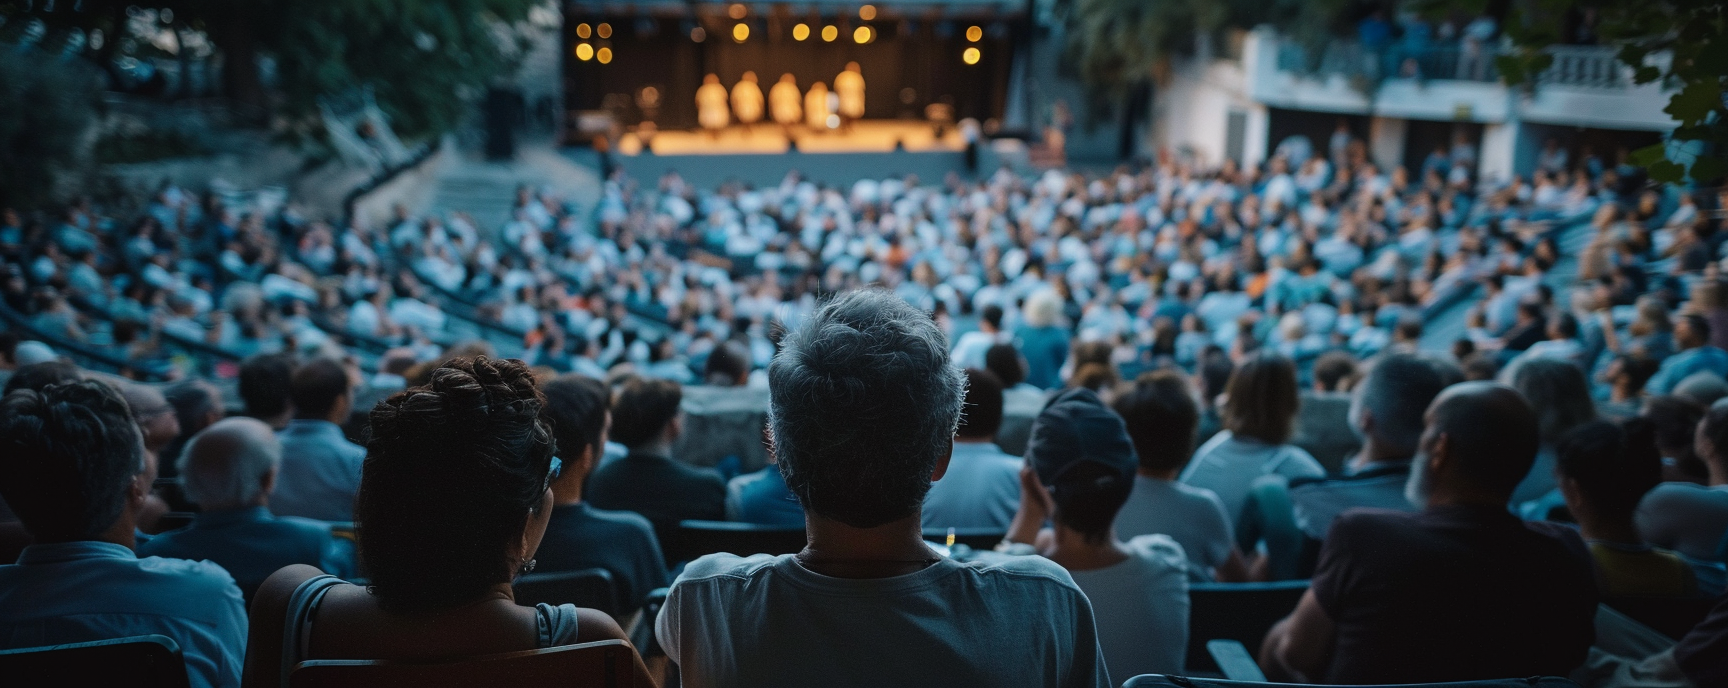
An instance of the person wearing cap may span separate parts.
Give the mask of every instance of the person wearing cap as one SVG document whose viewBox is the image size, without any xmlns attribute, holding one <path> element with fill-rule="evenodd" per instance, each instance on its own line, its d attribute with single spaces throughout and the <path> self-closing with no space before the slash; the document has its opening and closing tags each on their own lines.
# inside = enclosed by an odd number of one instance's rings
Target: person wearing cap
<svg viewBox="0 0 1728 688">
<path fill-rule="evenodd" d="M 1098 640 L 1092 605 L 1067 571 L 1046 559 L 1028 556 L 964 562 L 940 555 L 922 540 L 920 513 L 929 484 L 944 477 L 963 403 L 963 375 L 950 362 L 946 338 L 931 317 L 887 290 L 862 290 L 839 295 L 810 314 L 787 336 L 769 368 L 771 431 L 780 472 L 806 511 L 807 547 L 792 556 L 709 554 L 689 563 L 672 587 L 656 623 L 656 636 L 688 688 L 719 686 L 966 686 L 1075 688 L 1112 686 Z"/>
<path fill-rule="evenodd" d="M 1122 543 L 1112 523 L 1133 489 L 1138 462 L 1124 422 L 1091 390 L 1076 387 L 1054 397 L 1034 422 L 1027 453 L 1027 466 L 1020 473 L 1022 498 L 1002 551 L 1012 554 L 1038 554 L 1065 567 L 1094 606 L 1098 634 L 1111 675 L 1129 677 L 1150 673 L 1182 674 L 1188 639 L 1188 565 L 1182 547 L 1166 534 L 1146 534 Z M 1048 520 L 1052 528 L 1040 527 Z"/>
</svg>

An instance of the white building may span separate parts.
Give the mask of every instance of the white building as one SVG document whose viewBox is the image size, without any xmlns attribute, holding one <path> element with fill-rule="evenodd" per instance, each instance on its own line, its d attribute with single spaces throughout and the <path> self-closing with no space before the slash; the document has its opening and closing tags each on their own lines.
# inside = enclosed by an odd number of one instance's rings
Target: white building
<svg viewBox="0 0 1728 688">
<path fill-rule="evenodd" d="M 1191 60 L 1180 66 L 1156 96 L 1152 140 L 1156 146 L 1188 151 L 1211 165 L 1230 159 L 1249 164 L 1261 162 L 1287 137 L 1304 134 L 1321 155 L 1340 120 L 1367 142 L 1371 159 L 1385 170 L 1401 164 L 1414 173 L 1434 146 L 1451 146 L 1457 133 L 1478 146 L 1478 175 L 1487 180 L 1534 172 L 1542 145 L 1551 138 L 1577 161 L 1590 152 L 1612 167 L 1619 152 L 1658 142 L 1677 125 L 1663 110 L 1670 94 L 1657 84 L 1634 85 L 1630 68 L 1617 61 L 1614 48 L 1602 46 L 1558 46 L 1551 49 L 1556 61 L 1531 84 L 1508 88 L 1495 74 L 1490 50 L 1475 51 L 1456 43 L 1372 54 L 1351 42 L 1332 42 L 1317 61 L 1299 46 L 1265 27 L 1245 34 L 1225 51 L 1227 56 Z"/>
</svg>

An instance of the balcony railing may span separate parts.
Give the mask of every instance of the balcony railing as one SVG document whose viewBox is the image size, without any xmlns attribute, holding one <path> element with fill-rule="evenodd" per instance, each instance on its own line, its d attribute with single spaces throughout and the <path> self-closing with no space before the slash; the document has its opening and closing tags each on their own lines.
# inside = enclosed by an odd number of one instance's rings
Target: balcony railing
<svg viewBox="0 0 1728 688">
<path fill-rule="evenodd" d="M 1499 48 L 1456 42 L 1415 45 L 1396 42 L 1374 50 L 1356 41 L 1331 41 L 1321 50 L 1317 60 L 1307 47 L 1287 39 L 1278 41 L 1276 57 L 1278 70 L 1304 75 L 1323 77 L 1338 76 L 1372 83 L 1387 79 L 1443 80 L 1489 82 L 1501 80 L 1494 59 L 1501 53 Z M 1618 60 L 1614 49 L 1606 46 L 1555 46 L 1547 49 L 1554 59 L 1550 67 L 1537 76 L 1536 83 L 1593 88 L 1622 88 L 1629 85 L 1627 70 Z"/>
</svg>

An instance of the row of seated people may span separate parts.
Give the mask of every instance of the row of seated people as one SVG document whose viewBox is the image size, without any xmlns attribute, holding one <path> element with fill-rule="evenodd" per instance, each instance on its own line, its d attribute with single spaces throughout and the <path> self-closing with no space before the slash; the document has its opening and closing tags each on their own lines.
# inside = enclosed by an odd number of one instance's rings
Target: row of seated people
<svg viewBox="0 0 1728 688">
<path fill-rule="evenodd" d="M 922 541 L 927 494 L 964 460 L 956 434 L 991 378 L 952 367 L 940 333 L 926 316 L 889 293 L 865 291 L 837 298 L 789 336 L 769 372 L 776 471 L 805 513 L 809 545 L 796 555 L 706 555 L 683 568 L 655 622 L 655 637 L 688 685 L 1104 685 L 1146 671 L 1181 673 L 1189 579 L 1243 565 L 1226 550 L 1221 566 L 1196 567 L 1181 527 L 1121 539 L 1125 519 L 1169 517 L 1145 502 L 1146 484 L 1200 499 L 1228 532 L 1228 511 L 1189 479 L 1218 461 L 1184 467 L 1200 410 L 1180 376 L 1148 375 L 1108 404 L 1090 389 L 1056 394 L 1034 423 L 1007 537 L 997 551 L 944 557 Z M 353 513 L 368 586 L 347 584 L 324 565 L 327 547 L 273 573 L 257 587 L 248 621 L 231 566 L 148 555 L 157 541 L 195 549 L 200 524 L 138 545 L 136 529 L 157 470 L 141 407 L 96 381 L 22 384 L 0 404 L 0 491 L 36 540 L 15 566 L 0 567 L 0 642 L 11 648 L 159 631 L 179 639 L 198 685 L 280 683 L 298 660 L 336 658 L 437 659 L 624 637 L 606 614 L 565 605 L 517 606 L 509 582 L 538 562 L 620 548 L 580 518 L 630 524 L 651 543 L 647 522 L 588 509 L 583 486 L 603 450 L 609 416 L 604 385 L 575 377 L 539 384 L 520 362 L 458 358 L 373 409 Z M 1407 491 L 1421 512 L 1354 511 L 1333 519 L 1308 594 L 1262 646 L 1262 666 L 1278 677 L 1353 683 L 1566 675 L 1585 663 L 1630 666 L 1645 658 L 1592 657 L 1600 567 L 1576 530 L 1522 522 L 1507 510 L 1511 494 L 1536 461 L 1538 416 L 1511 387 L 1475 382 L 1426 386 Z M 243 513 L 256 520 L 287 521 L 268 514 L 288 438 L 256 420 L 229 418 L 192 437 L 179 462 L 183 482 L 207 509 L 197 520 L 215 528 Z M 634 380 L 620 392 L 609 423 L 635 454 L 612 465 L 634 467 L 643 455 L 659 459 L 676 427 L 676 392 Z M 1640 429 L 1589 425 L 1562 447 L 1569 492 L 1638 459 Z M 1650 658 L 1700 686 L 1728 677 L 1728 609 L 1721 607 L 1672 649 Z M 1397 372 L 1439 374 L 1430 360 L 1394 354 L 1372 367 L 1359 395 L 1370 429 L 1393 422 L 1373 390 L 1411 401 Z M 637 395 L 673 396 L 669 410 L 645 419 Z M 1234 388 L 1231 404 L 1277 406 Z M 644 554 L 664 576 L 656 546 Z M 1049 651 L 1003 654 L 1017 644 Z M 632 485 L 651 497 L 676 493 Z M 604 468 L 586 486 L 596 494 Z"/>
</svg>

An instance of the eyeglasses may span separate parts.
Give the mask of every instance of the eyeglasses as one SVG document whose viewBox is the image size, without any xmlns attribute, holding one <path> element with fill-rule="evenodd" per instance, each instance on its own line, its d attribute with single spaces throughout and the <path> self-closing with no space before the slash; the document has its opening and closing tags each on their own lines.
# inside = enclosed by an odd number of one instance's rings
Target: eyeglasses
<svg viewBox="0 0 1728 688">
<path fill-rule="evenodd" d="M 547 479 L 548 486 L 560 477 L 562 470 L 562 461 L 557 457 L 551 457 Z"/>
</svg>

